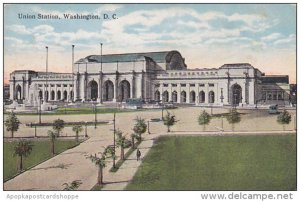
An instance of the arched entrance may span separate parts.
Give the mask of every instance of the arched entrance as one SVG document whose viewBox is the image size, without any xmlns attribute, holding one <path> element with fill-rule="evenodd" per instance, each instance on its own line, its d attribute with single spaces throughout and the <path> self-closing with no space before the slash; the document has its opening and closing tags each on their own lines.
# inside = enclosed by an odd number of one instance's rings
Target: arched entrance
<svg viewBox="0 0 300 201">
<path fill-rule="evenodd" d="M 181 93 L 181 103 L 186 103 L 186 93 L 187 92 L 183 91 Z"/>
<path fill-rule="evenodd" d="M 199 96 L 199 101 L 200 103 L 204 103 L 205 101 L 205 92 L 204 91 L 200 91 Z"/>
<path fill-rule="evenodd" d="M 172 94 L 172 102 L 175 102 L 176 104 L 178 96 L 177 95 L 177 91 L 173 91 Z"/>
<path fill-rule="evenodd" d="M 93 100 L 95 101 L 98 97 L 98 85 L 96 81 L 93 80 L 88 83 L 87 92 L 87 99 L 89 100 Z"/>
<path fill-rule="evenodd" d="M 163 94 L 163 102 L 168 102 L 169 100 L 169 95 L 168 91 L 164 91 Z"/>
<path fill-rule="evenodd" d="M 103 89 L 103 101 L 112 101 L 114 97 L 114 85 L 112 81 L 108 80 L 104 82 Z"/>
<path fill-rule="evenodd" d="M 210 91 L 208 95 L 209 95 L 209 103 L 214 103 L 215 101 L 215 93 L 212 91 Z"/>
<path fill-rule="evenodd" d="M 66 89 L 63 93 L 63 100 L 67 100 L 67 92 Z"/>
<path fill-rule="evenodd" d="M 156 91 L 154 97 L 155 95 L 155 101 L 160 101 L 160 92 L 158 90 Z"/>
<path fill-rule="evenodd" d="M 50 99 L 53 100 L 55 99 L 55 93 L 53 89 L 51 92 L 51 94 Z"/>
<path fill-rule="evenodd" d="M 196 96 L 195 91 L 191 91 L 190 94 L 190 103 L 195 103 Z"/>
<path fill-rule="evenodd" d="M 57 92 L 57 100 L 61 100 L 61 91 L 59 89 Z"/>
<path fill-rule="evenodd" d="M 16 98 L 17 100 L 21 100 L 22 98 L 22 89 L 20 85 L 17 85 L 16 88 Z"/>
<path fill-rule="evenodd" d="M 236 84 L 234 84 L 233 86 L 232 84 L 231 91 L 231 104 L 234 105 L 239 105 L 237 104 L 241 103 L 242 99 L 242 89 L 240 85 Z"/>
<path fill-rule="evenodd" d="M 48 101 L 49 99 L 49 92 L 47 91 L 45 91 L 45 98 L 44 96 L 45 101 Z"/>
<path fill-rule="evenodd" d="M 39 92 L 39 98 L 42 99 L 43 99 L 43 94 L 41 90 Z"/>
<path fill-rule="evenodd" d="M 130 83 L 126 80 L 124 80 L 120 82 L 119 87 L 119 101 L 123 101 L 121 102 L 125 101 L 125 100 L 130 98 Z"/>
</svg>

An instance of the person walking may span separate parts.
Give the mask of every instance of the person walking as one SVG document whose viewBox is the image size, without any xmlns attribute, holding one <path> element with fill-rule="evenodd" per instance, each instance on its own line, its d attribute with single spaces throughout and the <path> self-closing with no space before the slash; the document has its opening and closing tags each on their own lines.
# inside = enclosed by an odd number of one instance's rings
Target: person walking
<svg viewBox="0 0 300 201">
<path fill-rule="evenodd" d="M 138 148 L 136 153 L 137 159 L 137 161 L 140 160 L 141 154 L 140 150 Z"/>
</svg>

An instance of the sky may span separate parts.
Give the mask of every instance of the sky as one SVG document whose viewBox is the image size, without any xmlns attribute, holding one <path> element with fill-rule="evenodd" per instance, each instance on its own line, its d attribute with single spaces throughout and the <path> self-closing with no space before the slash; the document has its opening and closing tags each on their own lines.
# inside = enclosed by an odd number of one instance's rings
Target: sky
<svg viewBox="0 0 300 201">
<path fill-rule="evenodd" d="M 289 75 L 291 83 L 296 83 L 296 4 L 7 4 L 4 8 L 4 82 L 8 81 L 10 73 L 15 70 L 28 70 L 45 71 L 46 61 L 46 51 L 45 46 L 49 46 L 49 71 L 56 72 L 71 72 L 72 59 L 71 44 L 75 44 L 75 61 L 89 55 L 100 54 L 100 43 L 103 43 L 103 54 L 178 50 L 184 58 L 189 69 L 198 68 L 217 68 L 227 63 L 249 63 L 267 74 L 276 74 Z M 80 15 L 99 15 L 101 19 L 65 19 L 63 14 Z M 37 14 L 48 15 L 57 15 L 61 19 L 37 19 Z M 27 15 L 34 15 L 36 19 L 20 19 L 18 14 Z M 103 19 L 105 13 L 111 19 Z M 111 18 L 115 14 L 116 19 Z"/>
</svg>

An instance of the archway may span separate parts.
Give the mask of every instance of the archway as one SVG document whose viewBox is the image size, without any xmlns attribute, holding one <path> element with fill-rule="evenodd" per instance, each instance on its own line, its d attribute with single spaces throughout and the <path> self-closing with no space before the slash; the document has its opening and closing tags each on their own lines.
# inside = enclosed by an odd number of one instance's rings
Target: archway
<svg viewBox="0 0 300 201">
<path fill-rule="evenodd" d="M 57 100 L 61 100 L 61 91 L 59 89 L 57 92 Z"/>
<path fill-rule="evenodd" d="M 104 82 L 103 89 L 104 89 L 103 92 L 103 101 L 112 101 L 114 97 L 114 85 L 112 81 L 108 80 Z"/>
<path fill-rule="evenodd" d="M 155 95 L 154 99 L 155 97 L 155 101 L 160 101 L 160 92 L 158 90 L 156 91 L 154 97 Z"/>
<path fill-rule="evenodd" d="M 168 91 L 164 91 L 163 94 L 163 102 L 168 102 L 169 100 L 169 95 Z"/>
<path fill-rule="evenodd" d="M 208 95 L 209 95 L 209 103 L 214 103 L 215 101 L 215 93 L 212 91 L 210 91 Z"/>
<path fill-rule="evenodd" d="M 205 92 L 204 91 L 200 91 L 199 96 L 199 101 L 200 103 L 204 103 L 205 101 Z"/>
<path fill-rule="evenodd" d="M 187 92 L 183 91 L 181 93 L 181 103 L 186 103 L 186 93 Z"/>
<path fill-rule="evenodd" d="M 42 99 L 43 99 L 43 94 L 41 90 L 39 92 L 39 98 Z"/>
<path fill-rule="evenodd" d="M 67 92 L 66 89 L 63 93 L 63 100 L 67 100 L 68 96 L 67 98 Z"/>
<path fill-rule="evenodd" d="M 191 91 L 190 94 L 190 103 L 195 103 L 196 96 L 195 91 Z"/>
<path fill-rule="evenodd" d="M 22 89 L 20 85 L 17 85 L 16 88 L 16 98 L 17 100 L 21 100 L 22 98 Z"/>
<path fill-rule="evenodd" d="M 177 91 L 173 91 L 172 94 L 172 102 L 175 102 L 176 104 L 178 96 L 177 95 Z"/>
<path fill-rule="evenodd" d="M 130 98 L 130 83 L 126 80 L 124 80 L 120 82 L 119 87 L 119 101 L 123 101 L 121 102 L 125 101 L 125 100 Z"/>
<path fill-rule="evenodd" d="M 234 84 L 233 86 L 232 84 L 231 91 L 231 104 L 234 105 L 238 105 L 242 100 L 242 89 L 240 85 L 238 84 Z"/>
<path fill-rule="evenodd" d="M 45 91 L 45 96 L 44 97 L 45 101 L 48 101 L 49 99 L 49 92 L 47 91 Z"/>
<path fill-rule="evenodd" d="M 73 91 L 70 91 L 70 97 L 73 102 L 74 99 L 74 95 Z"/>
<path fill-rule="evenodd" d="M 98 97 L 98 85 L 96 81 L 93 80 L 88 83 L 87 92 L 87 99 L 90 100 L 96 100 Z"/>
<path fill-rule="evenodd" d="M 53 89 L 51 92 L 51 94 L 50 99 L 53 100 L 55 99 L 55 93 Z"/>
</svg>

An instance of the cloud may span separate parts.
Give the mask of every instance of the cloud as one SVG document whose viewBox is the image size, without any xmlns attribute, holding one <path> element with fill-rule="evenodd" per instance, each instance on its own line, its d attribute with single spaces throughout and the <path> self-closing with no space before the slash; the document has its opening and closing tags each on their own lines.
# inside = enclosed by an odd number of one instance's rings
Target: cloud
<svg viewBox="0 0 300 201">
<path fill-rule="evenodd" d="M 272 34 L 265 36 L 260 39 L 263 41 L 273 41 L 277 39 L 282 37 L 282 34 L 280 33 L 272 33 Z"/>
<path fill-rule="evenodd" d="M 274 42 L 274 45 L 289 45 L 287 44 L 295 45 L 296 43 L 296 35 L 294 34 L 290 34 L 288 37 L 277 40 Z"/>
</svg>

